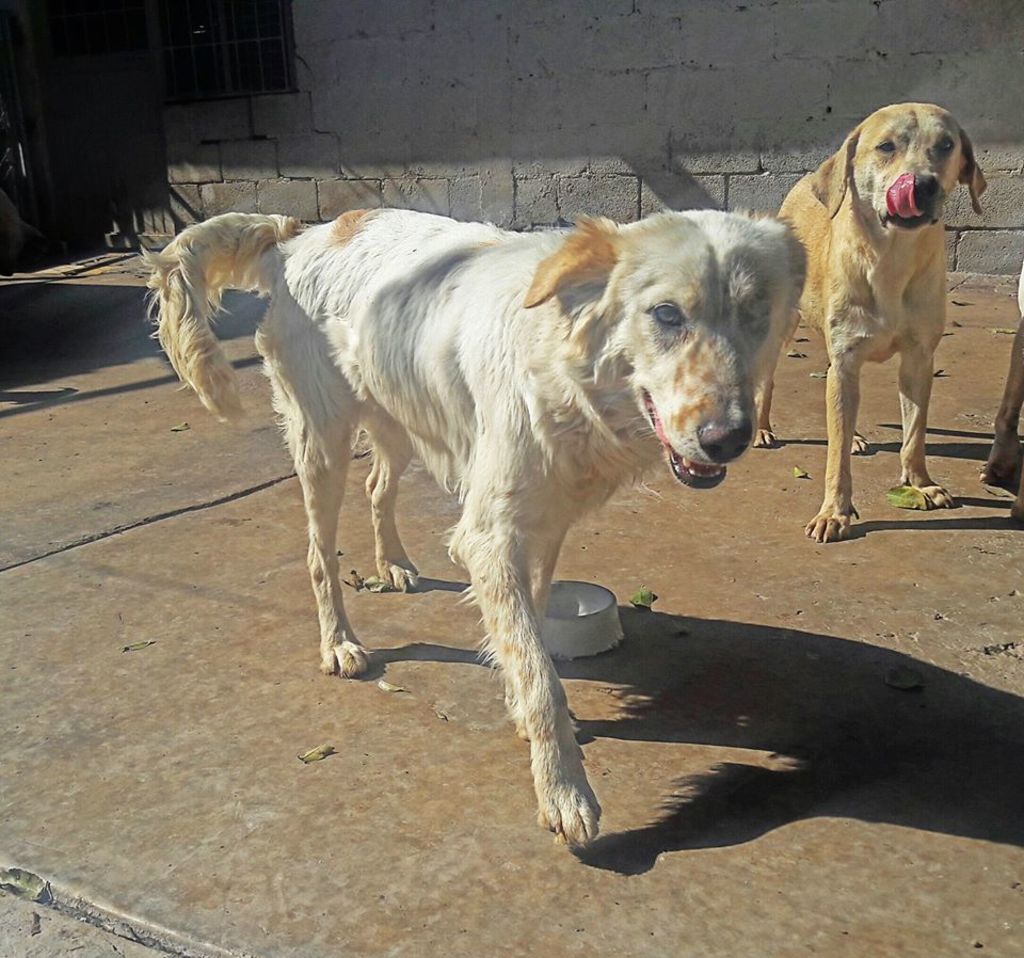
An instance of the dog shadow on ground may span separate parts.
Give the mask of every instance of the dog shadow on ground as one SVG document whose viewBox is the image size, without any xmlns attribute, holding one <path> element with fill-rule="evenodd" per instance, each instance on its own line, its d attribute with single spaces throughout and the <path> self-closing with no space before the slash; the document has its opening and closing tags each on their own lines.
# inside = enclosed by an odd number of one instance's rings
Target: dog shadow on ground
<svg viewBox="0 0 1024 958">
<path fill-rule="evenodd" d="M 1024 699 L 892 651 L 846 639 L 782 628 L 686 617 L 621 608 L 626 641 L 617 649 L 591 659 L 558 664 L 561 676 L 610 684 L 617 689 L 618 715 L 599 720 L 577 715 L 581 742 L 610 739 L 698 744 L 753 750 L 762 754 L 750 764 L 722 763 L 699 775 L 672 782 L 660 814 L 646 826 L 601 836 L 576 855 L 584 864 L 632 876 L 653 869 L 661 853 L 742 844 L 792 822 L 815 817 L 849 817 L 1024 847 Z M 382 651 L 385 661 L 476 662 L 472 651 L 420 644 Z M 904 691 L 886 684 L 886 675 L 896 668 L 913 669 L 922 687 Z M 1024 640 L 1019 647 L 978 650 L 977 655 L 1024 656 Z"/>
</svg>

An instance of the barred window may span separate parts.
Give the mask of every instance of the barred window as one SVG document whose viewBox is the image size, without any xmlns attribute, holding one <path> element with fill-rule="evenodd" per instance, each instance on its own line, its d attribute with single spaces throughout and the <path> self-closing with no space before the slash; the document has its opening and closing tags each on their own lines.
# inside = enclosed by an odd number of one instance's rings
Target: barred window
<svg viewBox="0 0 1024 958">
<path fill-rule="evenodd" d="M 47 8 L 53 54 L 60 57 L 98 55 L 143 50 L 148 46 L 145 6 L 145 0 L 50 0 Z"/>
<path fill-rule="evenodd" d="M 160 0 L 160 12 L 167 97 L 170 101 L 289 90 L 292 86 L 290 16 L 288 0 Z"/>
</svg>

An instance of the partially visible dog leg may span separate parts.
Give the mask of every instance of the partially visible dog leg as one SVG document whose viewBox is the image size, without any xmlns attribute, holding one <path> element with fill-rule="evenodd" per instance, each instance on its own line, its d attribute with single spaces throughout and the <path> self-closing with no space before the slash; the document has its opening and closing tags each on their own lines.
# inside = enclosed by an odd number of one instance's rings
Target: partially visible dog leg
<svg viewBox="0 0 1024 958">
<path fill-rule="evenodd" d="M 291 357 L 285 349 L 278 349 L 271 335 L 262 333 L 256 338 L 273 388 L 275 409 L 280 416 L 285 436 L 301 484 L 307 517 L 309 540 L 307 560 L 318 612 L 320 631 L 320 669 L 326 674 L 340 673 L 341 677 L 355 677 L 367 671 L 367 655 L 346 616 L 338 570 L 337 528 L 357 416 L 356 400 L 348 385 L 326 355 L 315 348 L 300 353 L 301 362 Z M 310 368 L 310 356 L 320 368 Z"/>
<path fill-rule="evenodd" d="M 468 569 L 474 593 L 482 611 L 491 651 L 504 671 L 508 695 L 530 741 L 532 773 L 539 807 L 538 822 L 556 833 L 556 840 L 580 846 L 597 835 L 600 807 L 585 774 L 564 690 L 540 638 L 540 619 L 532 598 L 530 561 L 515 521 L 493 515 L 505 498 L 499 490 L 477 490 L 469 501 L 452 541 L 452 551 Z"/>
<path fill-rule="evenodd" d="M 924 496 L 930 508 L 951 508 L 955 506 L 955 501 L 945 488 L 933 482 L 927 470 L 925 451 L 927 417 L 933 378 L 933 350 L 923 347 L 912 347 L 900 353 L 899 387 L 903 429 L 903 441 L 900 453 L 902 469 L 900 484 L 916 487 Z"/>
<path fill-rule="evenodd" d="M 774 448 L 779 445 L 771 425 L 770 418 L 774 385 L 774 371 L 758 387 L 755 399 L 757 408 L 757 426 L 752 445 L 756 448 Z"/>
<path fill-rule="evenodd" d="M 828 445 L 824 500 L 818 513 L 805 527 L 805 534 L 819 543 L 825 543 L 842 539 L 848 535 L 852 517 L 858 515 L 852 501 L 852 483 L 851 450 L 860 398 L 859 379 L 863 360 L 857 353 L 850 351 L 835 356 L 828 370 L 826 389 L 826 404 Z"/>
<path fill-rule="evenodd" d="M 366 492 L 371 504 L 371 515 L 375 539 L 375 555 L 378 574 L 388 585 L 401 591 L 415 588 L 418 582 L 418 570 L 408 556 L 399 536 L 396 523 L 395 510 L 401 476 L 411 460 L 413 451 L 407 435 L 400 425 L 381 413 L 366 424 L 373 442 L 373 462 L 366 484 Z"/>
<path fill-rule="evenodd" d="M 1024 403 L 1024 317 L 1022 317 L 1012 347 L 1009 371 L 1001 403 L 994 424 L 994 443 L 981 477 L 984 482 L 1004 486 L 1014 484 L 1022 469 L 1022 451 L 1018 431 L 1021 408 Z M 1015 518 L 1024 522 L 1024 475 L 1020 475 L 1019 494 L 1010 514 Z"/>
<path fill-rule="evenodd" d="M 529 559 L 531 593 L 538 618 L 539 627 L 543 629 L 555 566 L 567 530 L 560 530 L 556 535 L 540 540 Z M 505 680 L 505 702 L 518 737 L 529 742 L 529 733 L 510 682 L 506 675 Z"/>
</svg>

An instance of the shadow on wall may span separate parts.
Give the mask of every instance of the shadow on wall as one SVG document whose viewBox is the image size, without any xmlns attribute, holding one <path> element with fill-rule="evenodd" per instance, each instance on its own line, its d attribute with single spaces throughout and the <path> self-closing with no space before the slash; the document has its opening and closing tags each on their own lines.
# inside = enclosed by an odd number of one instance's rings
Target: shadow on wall
<svg viewBox="0 0 1024 958">
<path fill-rule="evenodd" d="M 619 685 L 619 715 L 602 722 L 577 715 L 580 738 L 703 744 L 773 753 L 769 762 L 719 765 L 694 778 L 667 783 L 662 815 L 645 827 L 601 836 L 577 856 L 588 865 L 631 875 L 650 871 L 664 852 L 743 844 L 792 822 L 817 817 L 847 817 L 1024 847 L 1024 820 L 1019 811 L 1024 788 L 1024 700 L 893 651 L 826 635 L 726 621 L 693 619 L 620 607 L 626 641 L 618 650 L 580 662 L 558 663 L 561 676 Z M 448 662 L 477 662 L 473 653 L 429 644 L 378 652 L 377 661 L 422 660 Z M 911 668 L 921 675 L 923 689 L 902 692 L 885 684 L 886 673 L 895 667 Z"/>
<path fill-rule="evenodd" d="M 797 173 L 814 168 L 860 118 L 888 101 L 938 101 L 958 115 L 978 142 L 1019 144 L 1024 135 L 1024 113 L 1018 108 L 1024 53 L 1016 41 L 1024 27 L 1024 8 L 1015 0 L 995 0 L 978 12 L 952 0 L 901 2 L 852 0 L 810 5 L 789 0 L 688 4 L 666 0 L 610 0 L 565 4 L 436 0 L 397 4 L 294 4 L 300 88 L 312 92 L 313 129 L 339 136 L 343 175 L 357 177 L 397 168 L 427 175 L 507 158 L 520 189 L 543 193 L 545 175 L 561 172 L 581 180 L 565 196 L 569 211 L 588 204 L 587 174 L 637 176 L 664 205 L 722 204 L 724 189 L 715 174 Z"/>
</svg>

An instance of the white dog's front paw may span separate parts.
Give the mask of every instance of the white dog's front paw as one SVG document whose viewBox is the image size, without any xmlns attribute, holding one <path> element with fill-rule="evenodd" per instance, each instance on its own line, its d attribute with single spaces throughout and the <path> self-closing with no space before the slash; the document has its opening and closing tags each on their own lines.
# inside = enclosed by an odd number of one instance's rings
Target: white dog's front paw
<svg viewBox="0 0 1024 958">
<path fill-rule="evenodd" d="M 554 781 L 547 785 L 536 785 L 539 805 L 537 823 L 555 833 L 555 842 L 572 846 L 583 846 L 598 835 L 601 808 L 581 766 L 577 774 L 570 770 L 560 770 Z"/>
</svg>

